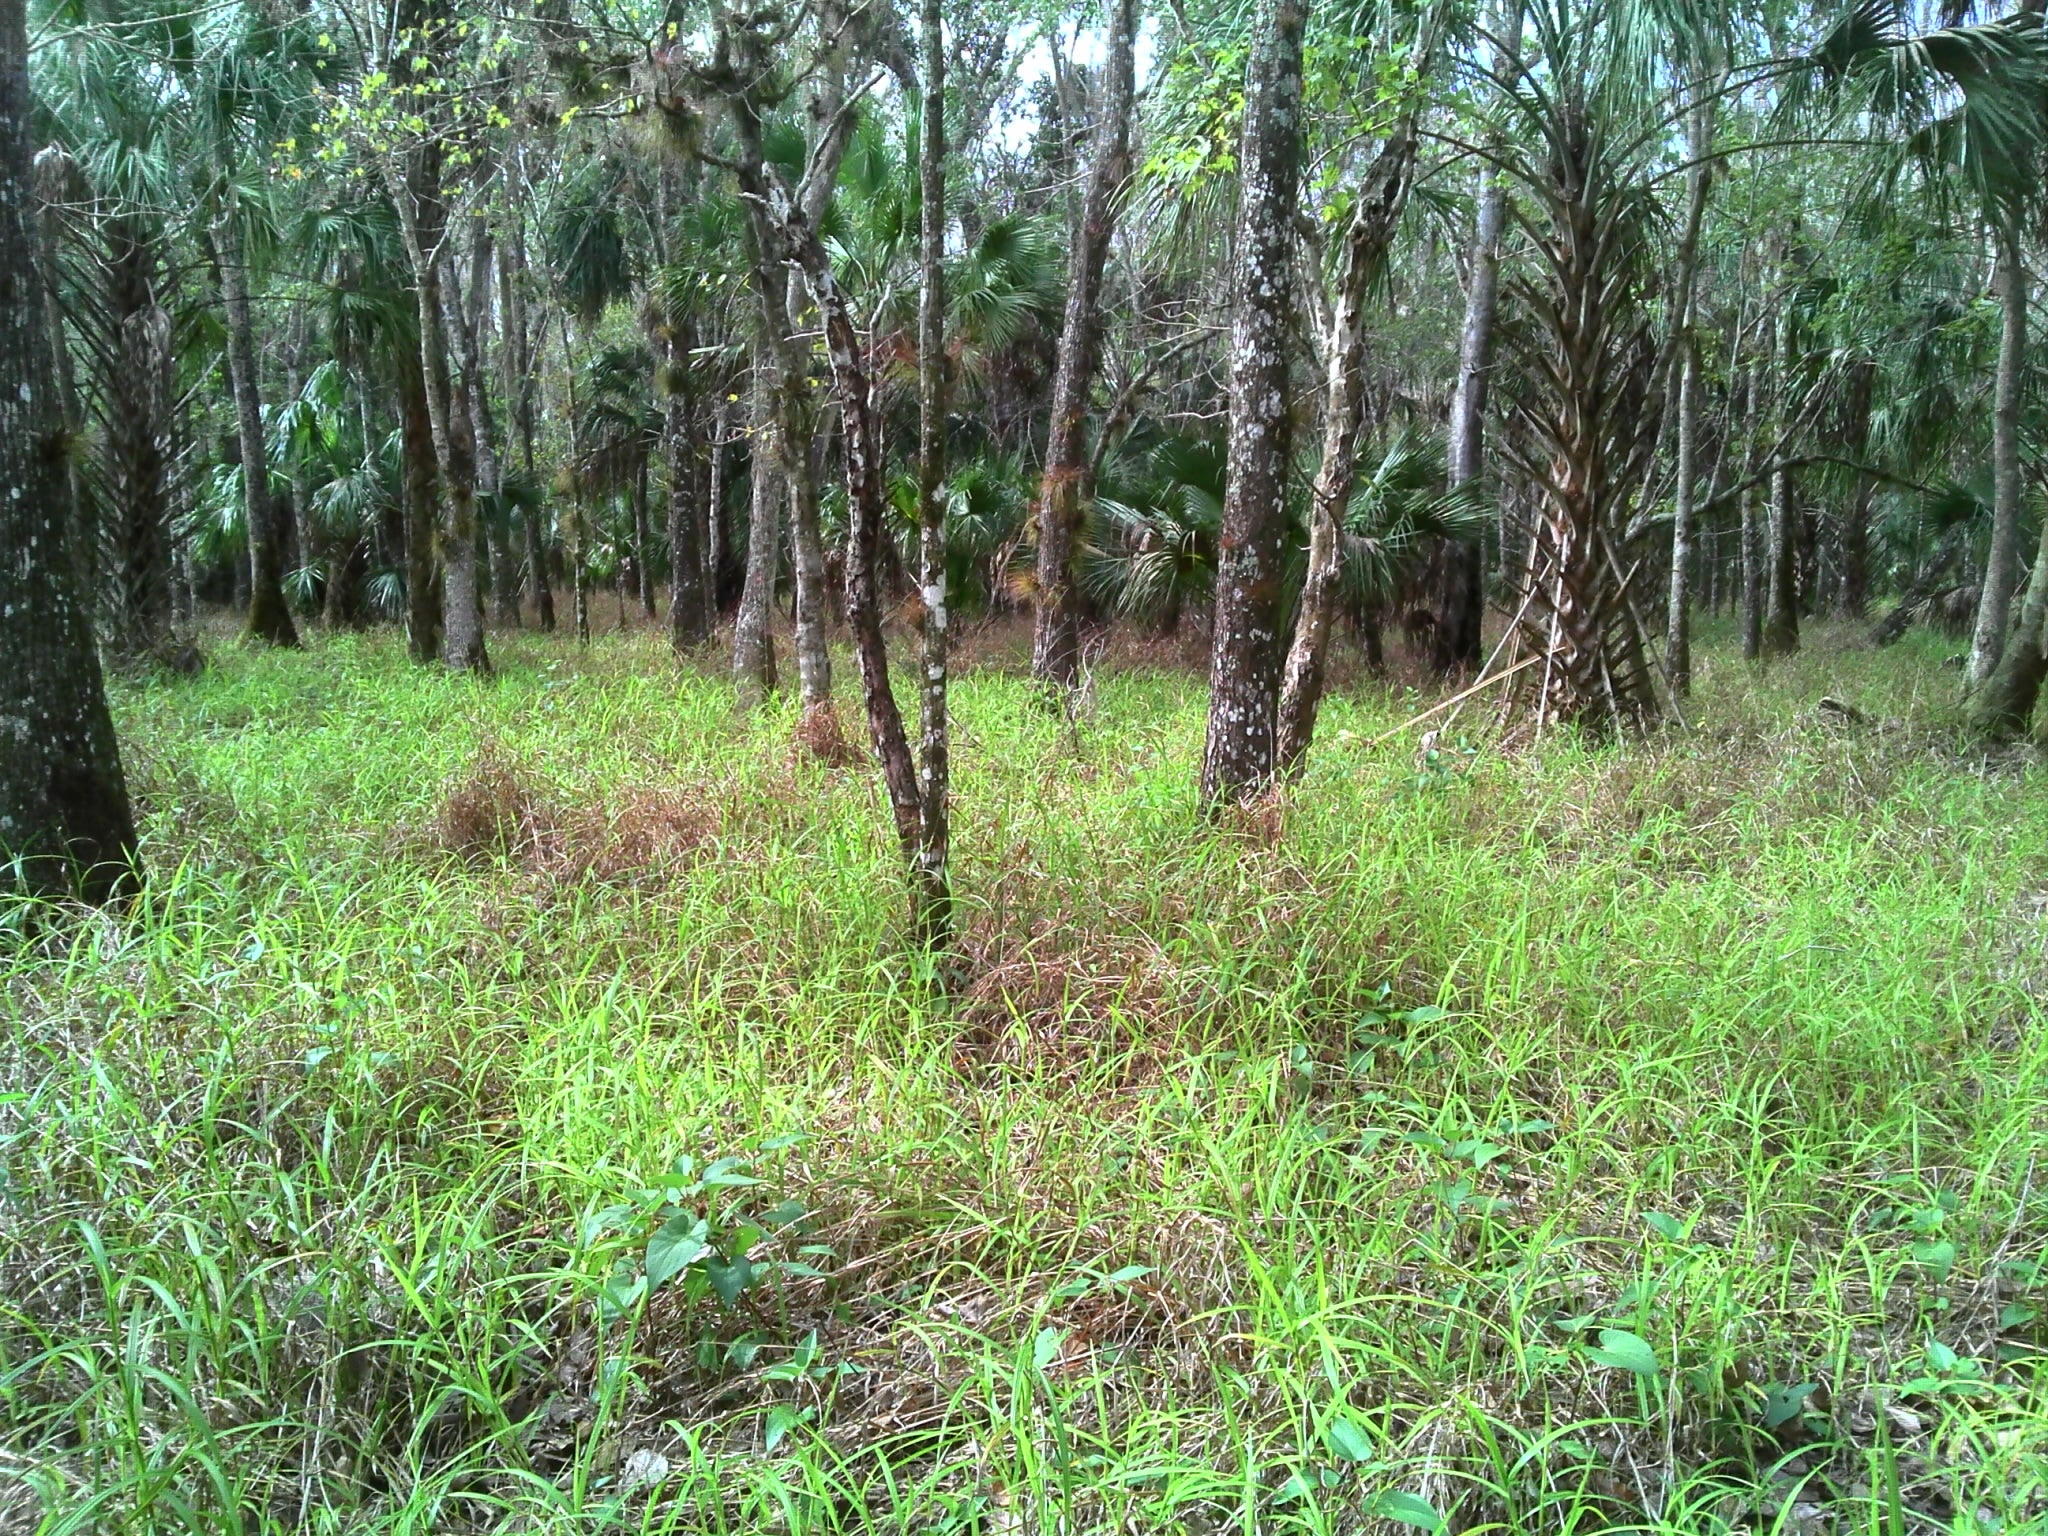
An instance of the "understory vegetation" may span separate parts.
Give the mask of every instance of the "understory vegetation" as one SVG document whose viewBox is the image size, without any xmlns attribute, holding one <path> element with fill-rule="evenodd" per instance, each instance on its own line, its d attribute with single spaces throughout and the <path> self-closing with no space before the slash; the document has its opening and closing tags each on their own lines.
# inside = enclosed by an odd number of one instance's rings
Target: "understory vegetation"
<svg viewBox="0 0 2048 1536">
<path fill-rule="evenodd" d="M 306 652 L 223 649 L 201 677 L 117 684 L 113 699 L 150 878 L 133 909 L 40 926 L 20 902 L 0 962 L 0 1529 L 72 1532 L 1512 1532 L 2022 1533 L 2048 1522 L 2048 1201 L 2040 1184 L 2048 1067 L 2040 1019 L 2048 818 L 2037 769 L 1967 751 L 1934 635 L 1880 651 L 1820 624 L 1800 655 L 1758 673 L 1710 626 L 1682 730 L 1629 746 L 1581 746 L 1566 732 L 1502 753 L 1477 716 L 1381 740 L 1423 706 L 1399 684 L 1339 678 L 1302 785 L 1211 827 L 1195 799 L 1208 689 L 1192 671 L 1106 659 L 1074 721 L 1035 707 L 1023 639 L 981 636 L 954 678 L 956 951 L 940 960 L 904 941 L 898 856 L 872 773 L 793 750 L 794 698 L 737 716 L 721 666 L 678 672 L 654 629 L 573 644 L 527 632 L 494 636 L 496 683 L 412 668 L 396 633 L 314 635 Z"/>
</svg>

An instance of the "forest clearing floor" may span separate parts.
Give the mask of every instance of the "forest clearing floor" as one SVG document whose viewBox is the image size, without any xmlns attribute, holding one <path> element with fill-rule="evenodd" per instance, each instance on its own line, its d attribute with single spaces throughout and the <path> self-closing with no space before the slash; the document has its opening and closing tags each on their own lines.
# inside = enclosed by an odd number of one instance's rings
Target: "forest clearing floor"
<svg viewBox="0 0 2048 1536">
<path fill-rule="evenodd" d="M 1476 710 L 1418 759 L 1415 691 L 1360 683 L 1330 703 L 1307 782 L 1270 815 L 1203 832 L 1192 803 L 1206 689 L 1175 669 L 1104 670 L 1088 718 L 1069 731 L 1008 668 L 969 669 L 955 685 L 960 974 L 951 997 L 902 949 L 904 890 L 874 775 L 792 755 L 793 709 L 735 717 L 721 657 L 681 676 L 657 635 L 492 638 L 500 675 L 486 685 L 409 666 L 396 636 L 316 637 L 297 655 L 223 649 L 200 678 L 121 683 L 116 699 L 151 879 L 140 907 L 0 938 L 0 1532 L 1298 1532 L 2039 1533 L 2048 1529 L 2048 925 L 2048 779 L 2026 758 L 1987 763 L 1956 746 L 1957 679 L 1925 636 L 1881 654 L 1823 626 L 1801 656 L 1758 674 L 1710 634 L 1689 731 L 1607 750 L 1556 740 L 1498 755 Z"/>
</svg>

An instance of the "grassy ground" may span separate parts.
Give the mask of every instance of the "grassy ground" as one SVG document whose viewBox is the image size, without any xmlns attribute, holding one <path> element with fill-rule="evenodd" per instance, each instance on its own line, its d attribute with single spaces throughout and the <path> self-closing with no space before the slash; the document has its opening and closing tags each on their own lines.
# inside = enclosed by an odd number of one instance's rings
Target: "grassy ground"
<svg viewBox="0 0 2048 1536">
<path fill-rule="evenodd" d="M 1969 762 L 1946 745 L 1956 679 L 1929 645 L 1874 656 L 1829 633 L 1762 678 L 1709 647 L 1693 733 L 1623 750 L 1470 754 L 1371 741 L 1420 706 L 1413 694 L 1368 688 L 1333 704 L 1310 780 L 1280 813 L 1224 834 L 1197 830 L 1191 794 L 1204 703 L 1199 678 L 1157 669 L 1104 675 L 1094 718 L 1072 739 L 995 665 L 959 683 L 957 867 L 965 970 L 951 1001 L 900 951 L 901 886 L 872 777 L 792 760 L 787 714 L 736 721 L 720 677 L 678 677 L 655 636 L 494 642 L 503 675 L 485 688 L 411 669 L 389 637 L 321 639 L 307 655 L 224 654 L 202 679 L 123 688 L 118 703 L 153 883 L 143 909 L 0 942 L 0 1528 L 61 1532 L 1353 1532 L 2038 1532 L 2048 1528 L 2047 1204 L 2048 1050 L 2040 1026 L 2048 808 L 2037 769 Z M 1824 692 L 1878 717 L 1857 726 L 1812 711 Z"/>
</svg>

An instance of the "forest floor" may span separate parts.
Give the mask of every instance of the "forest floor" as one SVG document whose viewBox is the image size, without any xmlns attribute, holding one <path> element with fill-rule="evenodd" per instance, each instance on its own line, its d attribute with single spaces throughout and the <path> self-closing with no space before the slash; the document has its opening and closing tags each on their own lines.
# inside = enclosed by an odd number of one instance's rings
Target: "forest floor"
<svg viewBox="0 0 2048 1536">
<path fill-rule="evenodd" d="M 2041 768 L 1959 750 L 1949 643 L 1920 636 L 1885 654 L 1821 627 L 1800 657 L 1757 674 L 1709 637 L 1690 732 L 1605 751 L 1556 740 L 1504 757 L 1475 713 L 1419 759 L 1413 690 L 1359 684 L 1330 705 L 1309 778 L 1281 809 L 1211 833 L 1193 815 L 1204 679 L 1166 668 L 1103 672 L 1077 731 L 1046 717 L 1014 670 L 987 663 L 956 684 L 960 971 L 950 996 L 903 950 L 903 887 L 873 775 L 793 757 L 787 708 L 736 719 L 720 657 L 681 678 L 657 635 L 492 638 L 500 675 L 485 686 L 409 667 L 394 636 L 317 638 L 303 655 L 220 648 L 205 675 L 116 688 L 151 884 L 136 912 L 52 924 L 0 951 L 0 1530 L 149 1533 L 1322 1531 L 1972 1533 L 2048 1530 L 2048 936 L 2048 796 Z"/>
</svg>

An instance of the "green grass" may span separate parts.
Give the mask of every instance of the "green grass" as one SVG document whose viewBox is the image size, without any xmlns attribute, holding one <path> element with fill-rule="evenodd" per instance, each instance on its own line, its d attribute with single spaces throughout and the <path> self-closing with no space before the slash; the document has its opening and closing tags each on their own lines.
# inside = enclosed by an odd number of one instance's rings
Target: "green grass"
<svg viewBox="0 0 2048 1536">
<path fill-rule="evenodd" d="M 224 651 L 202 679 L 125 688 L 117 700 L 152 880 L 138 912 L 42 925 L 0 949 L 0 1528 L 59 1532 L 1359 1532 L 1430 1518 L 1468 1532 L 2011 1532 L 2048 1530 L 2047 1205 L 2048 1053 L 2040 1027 L 2048 805 L 2038 770 L 1959 757 L 1944 735 L 1956 684 L 1931 644 L 1876 656 L 1826 632 L 1761 679 L 1709 647 L 1691 733 L 1611 751 L 1556 741 L 1510 756 L 1370 743 L 1427 701 L 1373 688 L 1333 702 L 1310 779 L 1276 817 L 1212 834 L 1193 815 L 1204 690 L 1186 674 L 1110 673 L 1076 741 L 995 666 L 958 683 L 956 879 L 963 905 L 962 978 L 949 999 L 902 949 L 902 887 L 873 778 L 792 760 L 788 713 L 737 720 L 717 669 L 679 677 L 654 636 L 494 642 L 503 675 L 486 687 L 410 668 L 392 638 L 322 639 L 301 656 Z M 648 1234 L 679 1205 L 724 1258 L 750 1237 L 760 1272 L 728 1303 L 703 1262 L 636 1300 Z M 662 1190 L 680 1156 L 692 1185 L 717 1158 L 760 1183 Z M 1826 692 L 1885 720 L 1843 729 L 1810 711 Z"/>
</svg>

